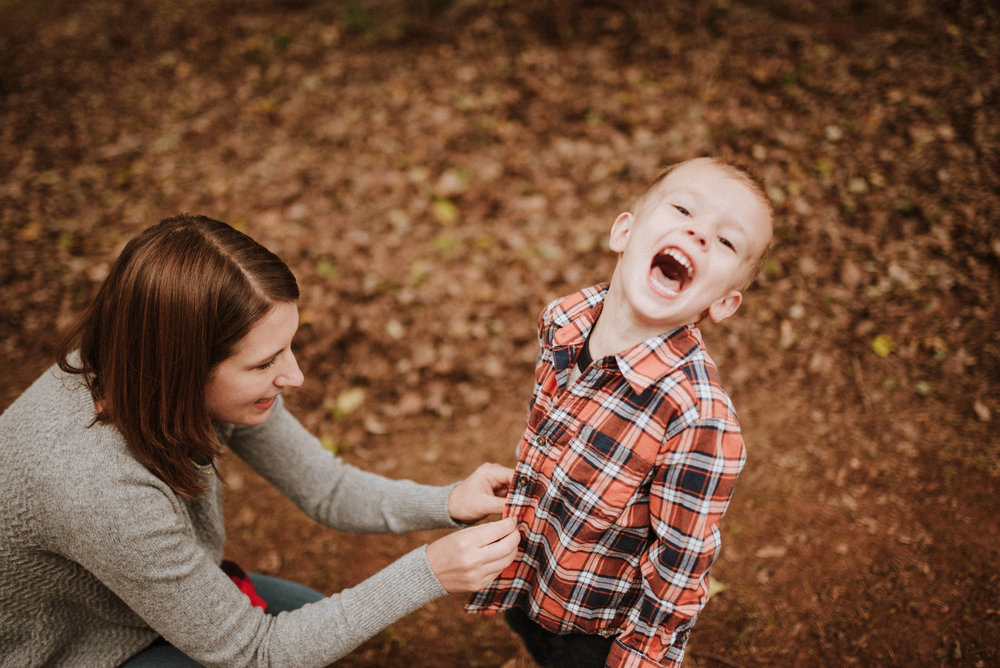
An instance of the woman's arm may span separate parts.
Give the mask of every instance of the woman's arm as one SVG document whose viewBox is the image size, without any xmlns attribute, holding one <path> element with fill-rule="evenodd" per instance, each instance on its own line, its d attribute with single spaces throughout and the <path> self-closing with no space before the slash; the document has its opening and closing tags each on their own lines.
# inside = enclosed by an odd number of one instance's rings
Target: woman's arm
<svg viewBox="0 0 1000 668">
<path fill-rule="evenodd" d="M 86 510 L 76 505 L 77 513 L 64 516 L 70 525 L 60 532 L 61 552 L 87 570 L 85 577 L 95 577 L 159 634 L 188 655 L 206 666 L 323 666 L 338 659 L 392 623 L 447 592 L 432 571 L 423 547 L 409 553 L 356 586 L 295 611 L 273 617 L 254 607 L 219 568 L 214 556 L 192 537 L 186 505 L 168 491 L 143 483 L 114 486 L 113 504 L 94 499 Z"/>
<path fill-rule="evenodd" d="M 441 487 L 418 484 L 407 480 L 391 480 L 356 468 L 344 462 L 322 447 L 317 439 L 307 431 L 283 405 L 279 397 L 268 420 L 257 427 L 236 427 L 229 438 L 230 448 L 314 520 L 338 530 L 360 533 L 402 532 L 458 526 L 449 514 L 449 497 L 454 486 Z"/>
</svg>

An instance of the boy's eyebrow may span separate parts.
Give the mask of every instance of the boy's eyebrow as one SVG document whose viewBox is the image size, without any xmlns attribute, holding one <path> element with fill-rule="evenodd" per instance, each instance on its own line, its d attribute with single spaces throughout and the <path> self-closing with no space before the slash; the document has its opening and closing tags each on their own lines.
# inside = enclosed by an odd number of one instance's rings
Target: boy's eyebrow
<svg viewBox="0 0 1000 668">
<path fill-rule="evenodd" d="M 683 188 L 675 191 L 671 194 L 687 195 L 693 198 L 698 206 L 701 207 L 709 197 L 706 195 L 696 190 L 687 188 Z M 739 227 L 741 231 L 743 231 L 739 221 L 735 219 L 728 218 L 724 221 L 728 224 Z M 668 198 L 670 194 L 666 193 L 664 195 L 664 199 Z"/>
<path fill-rule="evenodd" d="M 734 233 L 740 237 L 739 241 L 743 246 L 743 250 L 748 256 L 752 254 L 751 249 L 753 236 L 748 229 L 746 223 L 735 219 L 727 219 L 724 223 L 724 227 L 727 234 L 732 235 Z"/>
<path fill-rule="evenodd" d="M 698 191 L 688 188 L 681 188 L 672 191 L 663 193 L 662 197 L 666 199 L 673 194 L 688 195 L 694 198 L 700 206 L 704 201 L 704 197 Z"/>
</svg>

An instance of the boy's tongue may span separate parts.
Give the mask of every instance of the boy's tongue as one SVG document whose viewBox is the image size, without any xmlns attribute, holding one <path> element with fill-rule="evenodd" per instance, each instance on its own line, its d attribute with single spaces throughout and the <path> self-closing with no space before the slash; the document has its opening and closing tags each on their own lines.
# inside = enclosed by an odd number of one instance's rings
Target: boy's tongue
<svg viewBox="0 0 1000 668">
<path fill-rule="evenodd" d="M 679 252 L 668 249 L 657 254 L 653 259 L 650 270 L 650 280 L 667 295 L 675 296 L 683 290 L 691 278 L 691 270 L 685 257 L 679 256 Z"/>
<path fill-rule="evenodd" d="M 651 277 L 657 286 L 666 292 L 674 295 L 680 292 L 682 285 L 682 281 L 672 277 L 664 273 L 663 267 L 658 265 L 654 265 L 651 270 Z"/>
</svg>

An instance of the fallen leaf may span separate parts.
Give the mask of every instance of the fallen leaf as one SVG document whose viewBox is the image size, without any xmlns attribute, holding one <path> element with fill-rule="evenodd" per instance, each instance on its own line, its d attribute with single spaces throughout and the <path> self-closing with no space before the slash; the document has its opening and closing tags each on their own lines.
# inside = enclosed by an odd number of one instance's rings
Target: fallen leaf
<svg viewBox="0 0 1000 668">
<path fill-rule="evenodd" d="M 897 348 L 896 344 L 891 336 L 886 334 L 880 334 L 874 338 L 871 345 L 874 352 L 881 357 L 887 357 L 893 353 Z"/>
<path fill-rule="evenodd" d="M 338 445 L 333 436 L 329 434 L 325 434 L 320 437 L 320 443 L 324 449 L 333 453 L 336 454 L 338 453 L 339 449 Z"/>
<path fill-rule="evenodd" d="M 331 416 L 337 421 L 356 411 L 363 405 L 365 398 L 365 391 L 361 388 L 351 388 L 340 393 L 334 400 L 330 409 Z"/>
<path fill-rule="evenodd" d="M 433 212 L 436 220 L 441 224 L 445 226 L 453 226 L 457 221 L 459 213 L 458 208 L 454 203 L 447 199 L 436 199 L 433 204 Z"/>
<path fill-rule="evenodd" d="M 771 558 L 783 558 L 787 553 L 787 547 L 774 545 L 776 546 L 766 546 L 759 549 L 755 552 L 755 557 L 764 559 Z"/>
<path fill-rule="evenodd" d="M 396 340 L 399 340 L 405 337 L 406 333 L 406 329 L 404 325 L 397 320 L 393 319 L 386 322 L 385 329 L 387 334 L 392 338 Z"/>
</svg>

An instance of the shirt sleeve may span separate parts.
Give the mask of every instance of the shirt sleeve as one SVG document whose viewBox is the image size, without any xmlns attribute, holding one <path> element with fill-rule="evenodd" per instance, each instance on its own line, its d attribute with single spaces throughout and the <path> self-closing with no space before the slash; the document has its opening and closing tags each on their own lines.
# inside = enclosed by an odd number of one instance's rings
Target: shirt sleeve
<svg viewBox="0 0 1000 668">
<path fill-rule="evenodd" d="M 719 523 L 728 506 L 737 477 L 745 461 L 745 449 L 738 425 L 733 419 L 699 419 L 692 424 L 683 425 L 675 437 L 669 440 L 655 471 L 651 487 L 649 509 L 653 540 L 640 562 L 642 595 L 631 612 L 629 627 L 616 639 L 606 665 L 615 668 L 647 668 L 655 666 L 680 666 L 690 631 L 708 599 L 708 573 L 717 556 L 721 543 Z"/>
<path fill-rule="evenodd" d="M 453 486 L 428 486 L 405 480 L 392 480 L 364 471 L 345 463 L 323 447 L 284 406 L 279 397 L 268 420 L 256 427 L 236 427 L 227 441 L 231 449 L 314 520 L 335 529 L 357 533 L 403 533 L 417 530 L 458 527 L 447 511 L 448 496 Z"/>
</svg>

